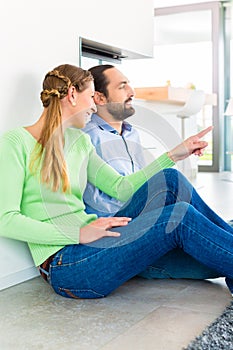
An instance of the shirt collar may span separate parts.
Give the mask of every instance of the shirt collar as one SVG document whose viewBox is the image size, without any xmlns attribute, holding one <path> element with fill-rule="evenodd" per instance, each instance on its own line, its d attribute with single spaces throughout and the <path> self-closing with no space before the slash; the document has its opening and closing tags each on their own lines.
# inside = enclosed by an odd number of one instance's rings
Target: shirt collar
<svg viewBox="0 0 233 350">
<path fill-rule="evenodd" d="M 109 124 L 99 116 L 95 113 L 93 115 L 92 113 L 91 121 L 95 122 L 102 130 L 105 130 L 113 133 L 118 134 L 117 130 L 115 129 Z M 122 135 L 125 131 L 129 131 L 130 132 L 132 128 L 132 125 L 129 123 L 125 121 L 123 121 L 122 126 Z"/>
</svg>

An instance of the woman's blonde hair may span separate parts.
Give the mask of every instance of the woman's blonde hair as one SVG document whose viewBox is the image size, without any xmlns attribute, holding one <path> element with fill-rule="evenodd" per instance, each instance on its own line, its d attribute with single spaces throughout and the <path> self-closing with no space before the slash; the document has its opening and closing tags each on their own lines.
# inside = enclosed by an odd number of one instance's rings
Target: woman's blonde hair
<svg viewBox="0 0 233 350">
<path fill-rule="evenodd" d="M 90 72 L 81 68 L 69 64 L 65 64 L 57 67 L 46 74 L 43 83 L 43 89 L 41 93 L 41 99 L 42 103 L 45 108 L 45 114 L 44 124 L 36 147 L 33 153 L 31 164 L 32 172 L 41 162 L 41 181 L 49 185 L 53 191 L 57 191 L 61 187 L 63 192 L 66 192 L 69 188 L 69 179 L 64 154 L 64 136 L 62 124 L 62 115 L 60 100 L 67 96 L 69 88 L 73 86 L 80 92 L 84 91 L 87 87 L 89 82 L 94 80 Z"/>
</svg>

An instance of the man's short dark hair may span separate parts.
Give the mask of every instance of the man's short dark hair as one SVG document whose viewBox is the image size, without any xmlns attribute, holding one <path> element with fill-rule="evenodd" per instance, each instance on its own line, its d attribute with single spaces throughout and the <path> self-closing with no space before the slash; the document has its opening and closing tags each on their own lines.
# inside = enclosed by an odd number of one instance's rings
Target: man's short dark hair
<svg viewBox="0 0 233 350">
<path fill-rule="evenodd" d="M 95 90 L 99 92 L 104 94 L 105 97 L 108 97 L 107 84 L 108 86 L 109 82 L 107 78 L 104 73 L 107 69 L 116 68 L 112 65 L 104 64 L 106 65 L 101 65 L 95 66 L 87 70 L 90 71 L 94 79 Z"/>
</svg>

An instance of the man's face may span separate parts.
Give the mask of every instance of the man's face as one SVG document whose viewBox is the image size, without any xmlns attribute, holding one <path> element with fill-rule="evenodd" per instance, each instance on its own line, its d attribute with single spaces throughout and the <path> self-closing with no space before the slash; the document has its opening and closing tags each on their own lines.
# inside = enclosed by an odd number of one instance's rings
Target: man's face
<svg viewBox="0 0 233 350">
<path fill-rule="evenodd" d="M 131 116 L 135 113 L 135 109 L 132 106 L 132 100 L 134 96 L 134 92 L 133 88 L 129 85 L 129 81 L 120 71 L 115 68 L 110 68 L 104 72 L 105 75 L 109 83 L 107 87 L 108 94 L 106 107 L 108 112 L 112 115 L 114 119 L 118 121 L 122 121 L 127 118 Z"/>
</svg>

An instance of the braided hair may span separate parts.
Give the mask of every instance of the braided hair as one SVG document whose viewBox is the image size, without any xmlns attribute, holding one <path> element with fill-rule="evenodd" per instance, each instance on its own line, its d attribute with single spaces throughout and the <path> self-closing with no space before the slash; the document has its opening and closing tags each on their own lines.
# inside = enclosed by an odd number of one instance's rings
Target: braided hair
<svg viewBox="0 0 233 350">
<path fill-rule="evenodd" d="M 69 191 L 69 179 L 64 154 L 64 136 L 62 124 L 62 114 L 60 100 L 67 96 L 69 88 L 73 86 L 80 92 L 84 91 L 87 87 L 88 82 L 93 81 L 91 73 L 73 65 L 65 64 L 57 67 L 46 74 L 43 83 L 43 89 L 40 96 L 46 113 L 42 130 L 32 157 L 31 168 L 35 170 L 41 162 L 41 181 L 51 186 L 52 190 L 56 191 L 61 187 L 63 192 Z"/>
</svg>

